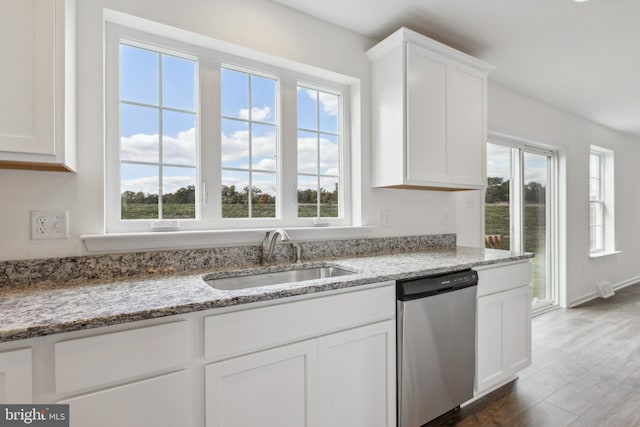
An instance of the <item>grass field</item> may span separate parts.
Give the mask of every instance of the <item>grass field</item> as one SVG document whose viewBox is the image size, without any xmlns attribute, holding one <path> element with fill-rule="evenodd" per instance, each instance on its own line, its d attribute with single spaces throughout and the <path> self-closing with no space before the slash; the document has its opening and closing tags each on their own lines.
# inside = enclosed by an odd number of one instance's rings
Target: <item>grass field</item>
<svg viewBox="0 0 640 427">
<path fill-rule="evenodd" d="M 546 233 L 545 229 L 546 225 L 545 205 L 541 204 L 526 204 L 524 214 L 524 251 L 536 254 L 536 257 L 532 261 L 532 296 L 543 299 L 547 296 L 541 294 L 541 290 L 546 287 L 545 278 L 545 260 L 546 254 L 545 241 L 540 238 L 545 239 Z M 503 235 L 503 245 L 500 249 L 509 250 L 510 238 L 509 206 L 505 204 L 485 204 L 485 234 L 499 234 Z"/>
<path fill-rule="evenodd" d="M 145 219 L 154 219 L 158 218 L 158 206 L 154 204 L 135 204 L 131 203 L 127 205 L 122 204 L 121 214 L 121 218 L 126 220 Z M 195 217 L 195 206 L 186 204 L 163 204 L 163 219 L 187 219 Z M 246 218 L 248 215 L 248 206 L 240 204 L 226 204 L 222 206 L 222 214 L 223 218 Z M 275 204 L 254 204 L 252 207 L 252 216 L 256 218 L 271 218 L 275 217 Z M 298 217 L 317 217 L 316 204 L 298 204 Z M 338 206 L 334 204 L 321 204 L 320 209 L 321 217 L 338 217 Z"/>
</svg>

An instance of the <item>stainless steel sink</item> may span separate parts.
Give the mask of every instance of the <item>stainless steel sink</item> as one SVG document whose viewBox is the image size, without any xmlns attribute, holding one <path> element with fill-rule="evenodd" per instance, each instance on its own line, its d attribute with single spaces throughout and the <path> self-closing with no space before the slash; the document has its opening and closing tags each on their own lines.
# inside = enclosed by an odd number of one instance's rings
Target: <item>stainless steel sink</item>
<svg viewBox="0 0 640 427">
<path fill-rule="evenodd" d="M 304 281 L 323 278 L 335 277 L 353 274 L 353 272 L 333 267 L 313 267 L 309 268 L 295 269 L 290 270 L 229 277 L 216 278 L 206 277 L 204 279 L 207 284 L 215 289 L 224 290 L 234 290 L 288 283 Z"/>
</svg>

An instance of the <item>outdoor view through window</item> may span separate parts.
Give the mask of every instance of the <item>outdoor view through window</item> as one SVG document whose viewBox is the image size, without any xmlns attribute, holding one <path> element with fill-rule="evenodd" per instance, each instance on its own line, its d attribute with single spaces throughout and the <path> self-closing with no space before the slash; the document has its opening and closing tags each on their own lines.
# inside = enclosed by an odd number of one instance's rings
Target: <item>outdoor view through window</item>
<svg viewBox="0 0 640 427">
<path fill-rule="evenodd" d="M 339 194 L 341 183 L 340 155 L 341 139 L 341 95 L 307 85 L 297 84 L 296 98 L 290 98 L 296 109 L 282 107 L 282 84 L 279 77 L 226 65 L 220 67 L 220 117 L 212 119 L 220 122 L 220 141 L 213 141 L 203 135 L 202 144 L 219 144 L 221 164 L 216 164 L 209 158 L 200 159 L 199 122 L 213 120 L 208 117 L 200 117 L 198 79 L 199 65 L 197 59 L 121 43 L 119 80 L 120 130 L 120 174 L 121 220 L 195 219 L 198 215 L 198 165 L 220 176 L 220 207 L 216 218 L 278 218 L 281 214 L 281 198 L 298 204 L 297 217 L 340 217 Z M 292 199 L 293 194 L 283 196 L 278 186 L 297 180 L 297 199 Z M 284 148 L 297 155 L 297 164 L 280 165 L 281 152 Z M 282 111 L 296 112 L 283 120 L 279 117 Z M 290 131 L 282 131 L 281 122 L 290 126 Z M 296 134 L 287 141 L 280 141 L 284 136 Z M 212 95 L 201 92 L 202 97 Z"/>
<path fill-rule="evenodd" d="M 196 218 L 195 203 L 197 152 L 196 147 L 196 128 L 197 124 L 196 99 L 197 63 L 193 60 L 121 44 L 120 49 L 120 151 L 121 219 L 169 219 Z"/>
<path fill-rule="evenodd" d="M 552 165 L 551 154 L 528 148 L 517 148 L 489 143 L 487 147 L 487 169 L 488 183 L 485 202 L 485 239 L 486 247 L 491 248 L 531 252 L 536 255 L 532 260 L 532 300 L 534 305 L 553 298 L 550 280 L 550 259 L 549 248 L 550 225 L 548 221 L 550 213 L 549 196 L 549 178 Z"/>
</svg>

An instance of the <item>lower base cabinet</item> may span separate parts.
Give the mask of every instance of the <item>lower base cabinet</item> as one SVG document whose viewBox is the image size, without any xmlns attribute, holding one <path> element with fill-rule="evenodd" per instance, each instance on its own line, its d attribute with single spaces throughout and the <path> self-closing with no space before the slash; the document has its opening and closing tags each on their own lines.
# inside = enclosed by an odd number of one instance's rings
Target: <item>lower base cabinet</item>
<svg viewBox="0 0 640 427">
<path fill-rule="evenodd" d="M 210 364 L 206 368 L 206 427 L 239 427 L 255 425 L 285 427 L 316 426 L 339 427 L 395 426 L 395 321 L 389 320 L 293 344 L 275 348 Z"/>
<path fill-rule="evenodd" d="M 139 427 L 144 426 L 165 427 L 188 426 L 192 425 L 191 419 L 192 415 L 189 376 L 187 370 L 162 376 L 76 397 L 58 402 L 71 405 L 70 426 L 75 427 Z"/>
<path fill-rule="evenodd" d="M 494 268 L 485 272 L 479 270 L 479 277 L 477 307 L 477 342 L 476 365 L 476 395 L 482 394 L 515 376 L 518 372 L 531 364 L 531 289 L 528 283 L 530 279 L 528 263 Z M 492 293 L 484 294 L 488 286 L 500 282 L 501 289 L 489 288 Z M 491 283 L 482 282 L 488 278 L 492 279 Z"/>
<path fill-rule="evenodd" d="M 19 404 L 32 403 L 33 399 L 33 394 L 32 353 L 32 349 L 23 349 L 8 351 L 0 353 L 0 404 Z"/>
</svg>

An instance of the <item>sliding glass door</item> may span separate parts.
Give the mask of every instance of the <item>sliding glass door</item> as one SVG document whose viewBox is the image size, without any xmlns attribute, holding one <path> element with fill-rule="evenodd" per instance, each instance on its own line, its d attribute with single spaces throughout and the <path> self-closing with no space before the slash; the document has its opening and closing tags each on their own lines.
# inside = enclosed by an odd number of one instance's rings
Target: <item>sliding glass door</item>
<svg viewBox="0 0 640 427">
<path fill-rule="evenodd" d="M 485 200 L 485 241 L 488 248 L 533 252 L 535 256 L 532 261 L 532 300 L 534 310 L 556 303 L 556 294 L 553 257 L 554 241 L 554 221 L 555 172 L 556 156 L 554 152 L 523 145 L 494 143 L 488 143 L 487 156 L 487 167 L 488 185 Z"/>
</svg>

